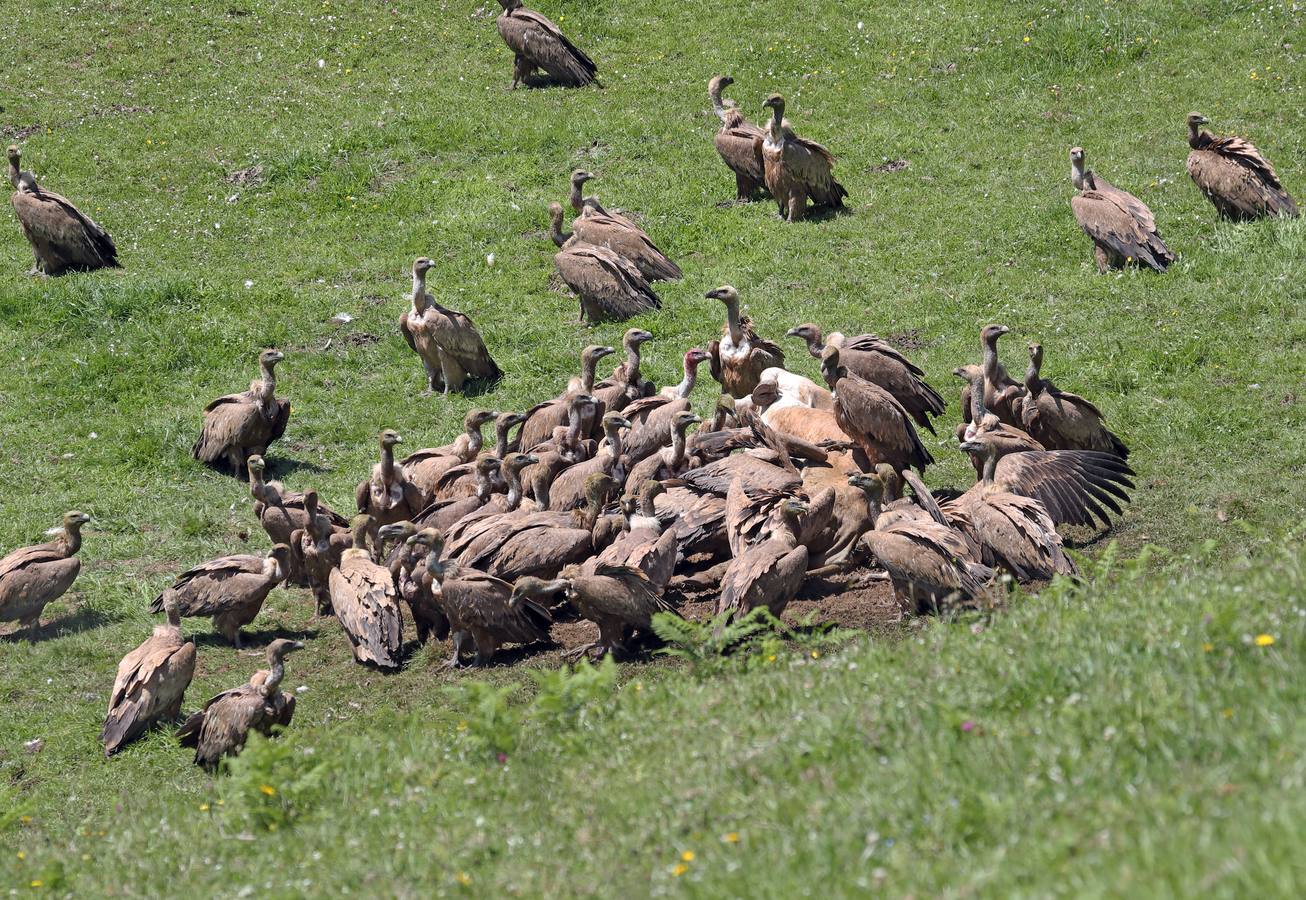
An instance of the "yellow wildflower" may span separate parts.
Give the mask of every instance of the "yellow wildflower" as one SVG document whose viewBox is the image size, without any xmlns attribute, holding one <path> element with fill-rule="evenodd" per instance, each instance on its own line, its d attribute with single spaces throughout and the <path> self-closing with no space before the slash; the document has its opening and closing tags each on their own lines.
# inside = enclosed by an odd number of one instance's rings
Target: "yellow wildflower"
<svg viewBox="0 0 1306 900">
<path fill-rule="evenodd" d="M 269 797 L 275 796 L 276 790 L 273 786 L 264 784 L 259 787 L 260 792 Z"/>
<path fill-rule="evenodd" d="M 1214 648 L 1212 643 L 1207 642 L 1202 645 L 1202 650 L 1208 653 L 1212 652 Z"/>
<path fill-rule="evenodd" d="M 1274 645 L 1275 639 L 1272 635 L 1263 633 L 1256 636 L 1255 641 L 1256 646 L 1261 647 L 1266 647 Z"/>
<path fill-rule="evenodd" d="M 25 859 L 26 855 L 24 851 L 17 851 L 17 857 L 20 861 Z"/>
<path fill-rule="evenodd" d="M 1226 719 L 1232 718 L 1234 714 L 1234 710 L 1231 708 L 1227 708 L 1222 711 L 1222 716 Z"/>
<path fill-rule="evenodd" d="M 729 832 L 723 836 L 723 840 L 728 843 L 738 843 L 740 838 L 739 833 L 737 832 Z"/>
<path fill-rule="evenodd" d="M 455 875 L 455 879 L 460 885 L 469 886 L 472 880 L 470 875 L 464 871 L 460 871 Z"/>
<path fill-rule="evenodd" d="M 203 803 L 198 806 L 200 812 L 205 812 L 209 811 L 210 807 L 209 803 Z"/>
<path fill-rule="evenodd" d="M 819 651 L 813 650 L 811 653 L 811 658 L 818 659 L 820 655 Z"/>
<path fill-rule="evenodd" d="M 1023 42 L 1027 44 L 1031 41 L 1031 37 L 1027 35 L 1023 37 Z"/>
<path fill-rule="evenodd" d="M 681 855 L 682 861 L 687 862 L 692 862 L 695 858 L 695 853 L 690 850 L 685 850 Z"/>
<path fill-rule="evenodd" d="M 38 879 L 30 881 L 29 886 L 32 888 L 39 888 L 43 886 L 43 881 Z"/>
<path fill-rule="evenodd" d="M 672 870 L 672 875 L 675 877 L 679 877 L 688 871 L 688 866 L 682 863 L 676 865 Z"/>
</svg>

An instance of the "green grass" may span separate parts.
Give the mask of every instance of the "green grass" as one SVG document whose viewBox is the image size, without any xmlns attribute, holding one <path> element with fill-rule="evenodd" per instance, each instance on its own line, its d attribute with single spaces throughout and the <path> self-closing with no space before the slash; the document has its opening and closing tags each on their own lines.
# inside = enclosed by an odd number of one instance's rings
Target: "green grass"
<svg viewBox="0 0 1306 900">
<path fill-rule="evenodd" d="M 1306 224 L 1220 225 L 1184 173 L 1183 115 L 1193 108 L 1256 142 L 1299 198 L 1306 194 L 1301 10 L 1263 3 L 890 4 L 859 10 L 779 4 L 541 4 L 599 62 L 604 90 L 504 92 L 512 71 L 487 7 L 406 3 L 59 4 L 32 0 L 0 21 L 2 137 L 22 132 L 26 165 L 110 229 L 127 269 L 45 282 L 25 278 L 31 255 L 11 217 L 0 238 L 0 549 L 29 543 L 73 506 L 95 514 L 76 591 L 48 609 L 42 641 L 0 644 L 0 886 L 155 895 L 185 876 L 202 894 L 456 891 L 479 893 L 855 893 L 861 878 L 891 894 L 1286 894 L 1306 880 L 1294 836 L 1302 827 L 1302 549 Z M 659 287 L 666 309 L 633 322 L 655 332 L 648 372 L 670 384 L 682 349 L 715 336 L 721 311 L 702 291 L 732 282 L 768 336 L 804 320 L 920 341 L 913 356 L 952 398 L 951 368 L 976 357 L 978 327 L 993 320 L 1013 327 L 1007 357 L 1018 368 L 1026 338 L 1043 341 L 1049 378 L 1096 401 L 1135 452 L 1136 500 L 1112 535 L 1126 560 L 1151 543 L 1171 549 L 1164 564 L 1116 564 L 1084 587 L 1020 599 L 992 622 L 923 622 L 901 639 L 866 639 L 815 659 L 784 648 L 775 660 L 703 680 L 676 666 L 625 665 L 611 695 L 596 690 L 579 722 L 541 714 L 522 667 L 489 673 L 508 701 L 454 695 L 433 651 L 390 678 L 354 667 L 334 626 L 311 622 L 305 593 L 276 591 L 257 627 L 318 631 L 290 664 L 292 684 L 307 684 L 292 730 L 215 784 L 160 732 L 107 764 L 94 741 L 117 659 L 149 631 L 146 603 L 177 569 L 210 555 L 265 546 L 240 483 L 198 468 L 188 456 L 203 403 L 248 382 L 261 346 L 283 347 L 282 390 L 295 403 L 290 432 L 271 454 L 278 476 L 345 509 L 383 427 L 397 427 L 412 448 L 448 440 L 471 402 L 519 408 L 557 392 L 583 343 L 618 341 L 623 326 L 576 327 L 576 302 L 552 289 L 544 209 L 577 164 L 598 171 L 603 202 L 641 212 L 648 230 L 686 271 L 684 282 Z M 832 148 L 854 209 L 850 216 L 785 227 L 768 204 L 720 209 L 734 187 L 711 147 L 705 80 L 725 70 L 750 117 L 770 90 L 785 92 L 796 128 Z M 475 317 L 508 377 L 488 398 L 421 398 L 421 368 L 395 329 L 412 257 L 437 257 L 436 292 Z M 1091 166 L 1149 203 L 1180 262 L 1167 274 L 1095 275 L 1089 245 L 1069 214 L 1068 146 L 1085 146 Z M 192 703 L 245 679 L 258 661 L 209 640 L 203 621 Z M 942 442 L 931 484 L 963 484 L 969 466 Z M 512 742 L 505 767 L 476 740 L 485 733 Z M 240 185 L 228 176 L 256 165 L 264 180 Z M 816 375 L 792 344 L 791 366 Z"/>
</svg>

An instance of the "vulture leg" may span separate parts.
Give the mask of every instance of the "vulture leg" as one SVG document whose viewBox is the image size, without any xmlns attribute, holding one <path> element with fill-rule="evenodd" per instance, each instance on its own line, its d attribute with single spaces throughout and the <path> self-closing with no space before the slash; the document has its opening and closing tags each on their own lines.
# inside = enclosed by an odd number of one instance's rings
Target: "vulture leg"
<svg viewBox="0 0 1306 900">
<path fill-rule="evenodd" d="M 752 189 L 750 180 L 745 176 L 737 172 L 735 173 L 737 192 L 737 201 L 747 202 L 751 199 Z"/>
<path fill-rule="evenodd" d="M 477 667 L 488 666 L 496 653 L 500 643 L 493 635 L 485 632 L 478 633 L 472 632 L 476 651 L 472 661 L 472 666 Z"/>
<path fill-rule="evenodd" d="M 451 636 L 451 643 L 453 647 L 453 652 L 450 658 L 445 663 L 446 668 L 455 669 L 462 667 L 462 648 L 468 636 L 467 632 L 460 630 L 455 632 Z"/>
<path fill-rule="evenodd" d="M 1095 249 L 1095 258 L 1098 270 L 1100 274 L 1106 274 L 1110 268 L 1110 261 L 1105 250 L 1098 245 Z"/>
<path fill-rule="evenodd" d="M 602 649 L 601 641 L 595 641 L 567 651 L 561 655 L 563 659 L 569 661 L 579 659 L 597 649 Z"/>
</svg>

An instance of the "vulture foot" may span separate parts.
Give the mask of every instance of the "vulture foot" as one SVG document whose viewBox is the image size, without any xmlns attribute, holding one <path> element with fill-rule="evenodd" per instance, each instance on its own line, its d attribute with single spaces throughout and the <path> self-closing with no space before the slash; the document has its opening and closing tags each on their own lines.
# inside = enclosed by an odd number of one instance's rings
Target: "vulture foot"
<svg viewBox="0 0 1306 900">
<path fill-rule="evenodd" d="M 588 653 L 593 658 L 601 658 L 603 650 L 599 642 L 595 641 L 567 651 L 562 654 L 562 660 L 571 661 L 579 660 Z M 596 649 L 601 652 L 596 656 L 593 653 Z"/>
</svg>

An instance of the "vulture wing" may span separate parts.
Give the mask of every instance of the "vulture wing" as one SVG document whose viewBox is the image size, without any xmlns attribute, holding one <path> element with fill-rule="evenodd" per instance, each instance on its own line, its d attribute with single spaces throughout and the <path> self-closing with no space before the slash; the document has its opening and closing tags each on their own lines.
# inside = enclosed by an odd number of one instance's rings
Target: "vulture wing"
<svg viewBox="0 0 1306 900">
<path fill-rule="evenodd" d="M 1159 272 L 1164 271 L 1174 257 L 1155 234 L 1148 232 L 1127 207 L 1110 196 L 1098 191 L 1085 191 L 1071 200 L 1072 210 L 1078 223 L 1096 244 L 1114 256 L 1143 264 Z"/>
<path fill-rule="evenodd" d="M 1119 501 L 1129 502 L 1127 490 L 1135 487 L 1130 477 L 1136 473 L 1121 459 L 1113 454 L 1094 451 L 1062 450 L 1058 451 L 1032 451 L 1009 454 L 998 459 L 993 483 L 1000 489 L 1039 500 L 1047 510 L 1055 524 L 1067 524 L 1108 527 L 1111 523 L 1107 510 L 1118 515 L 1123 512 Z"/>
<path fill-rule="evenodd" d="M 501 371 L 490 355 L 478 330 L 469 317 L 460 312 L 442 308 L 428 310 L 425 319 L 430 326 L 433 337 L 442 350 L 451 355 L 471 377 L 494 379 L 501 377 Z"/>
<path fill-rule="evenodd" d="M 534 10 L 521 8 L 498 16 L 498 29 L 505 42 L 517 54 L 548 73 L 565 86 L 583 86 L 594 81 L 597 70 L 595 63 L 568 40 L 551 20 Z"/>
<path fill-rule="evenodd" d="M 71 270 L 77 271 L 119 266 L 116 247 L 108 234 L 64 197 L 39 189 L 32 191 L 21 191 L 13 195 L 12 202 L 25 233 L 39 254 L 48 274 L 57 274 Z"/>
<path fill-rule="evenodd" d="M 582 305 L 591 321 L 624 320 L 649 310 L 662 308 L 660 300 L 636 267 L 623 257 L 604 247 L 581 245 L 560 252 L 555 257 L 555 263 L 562 278 L 580 297 Z"/>
</svg>

